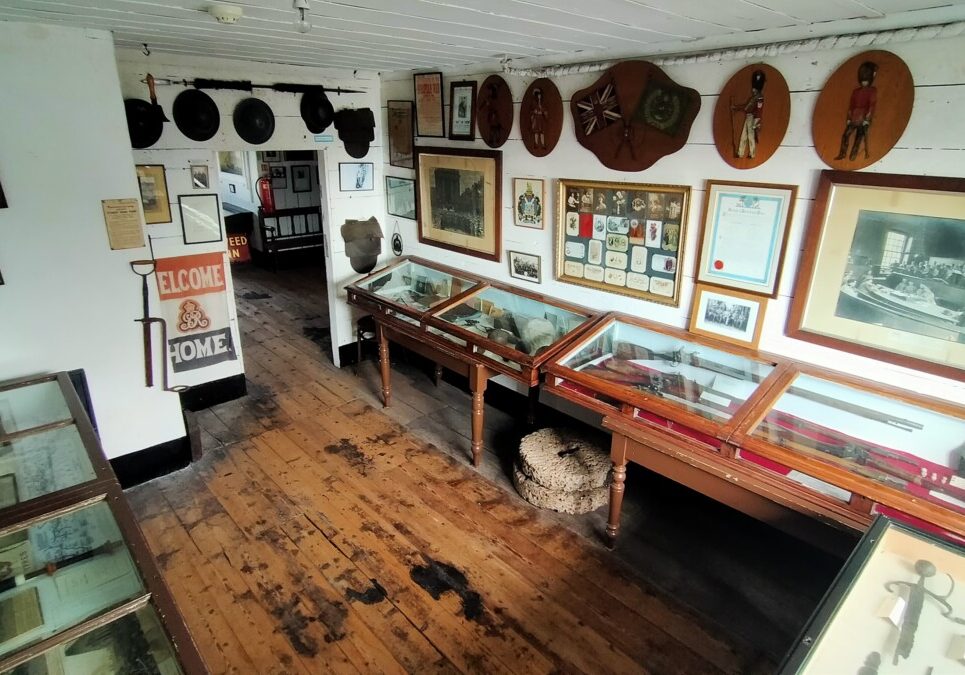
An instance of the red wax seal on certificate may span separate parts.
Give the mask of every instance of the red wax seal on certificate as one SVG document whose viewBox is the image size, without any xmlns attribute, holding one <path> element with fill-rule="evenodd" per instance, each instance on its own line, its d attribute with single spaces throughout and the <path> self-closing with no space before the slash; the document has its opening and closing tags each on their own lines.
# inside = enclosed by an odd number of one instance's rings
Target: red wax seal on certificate
<svg viewBox="0 0 965 675">
<path fill-rule="evenodd" d="M 723 269 L 724 265 L 723 261 L 719 260 L 714 261 L 713 265 L 716 270 L 719 270 Z"/>
</svg>

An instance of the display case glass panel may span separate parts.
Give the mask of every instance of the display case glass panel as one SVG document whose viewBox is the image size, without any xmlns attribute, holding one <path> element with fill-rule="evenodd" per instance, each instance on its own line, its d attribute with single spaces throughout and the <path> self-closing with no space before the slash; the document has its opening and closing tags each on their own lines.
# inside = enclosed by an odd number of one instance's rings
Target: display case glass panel
<svg viewBox="0 0 965 675">
<path fill-rule="evenodd" d="M 9 434 L 60 421 L 71 420 L 72 417 L 57 380 L 49 380 L 0 391 L 0 435 Z"/>
<path fill-rule="evenodd" d="M 965 560 L 962 550 L 882 518 L 866 534 L 786 659 L 781 672 L 820 675 L 828 673 L 892 673 L 951 674 L 965 671 Z"/>
<path fill-rule="evenodd" d="M 752 431 L 752 436 L 804 456 L 817 459 L 928 501 L 965 513 L 965 472 L 962 465 L 962 454 L 965 449 L 965 420 L 921 407 L 904 401 L 801 372 Z"/>
<path fill-rule="evenodd" d="M 462 293 L 478 286 L 478 282 L 461 277 L 411 261 L 406 261 L 359 283 L 358 287 L 390 302 L 411 308 L 419 313 L 424 312 Z"/>
<path fill-rule="evenodd" d="M 96 475 L 89 456 L 76 426 L 72 425 L 16 437 L 0 443 L 0 508 L 2 508 L 94 480 Z"/>
<path fill-rule="evenodd" d="M 488 287 L 441 311 L 436 316 L 444 322 L 459 327 L 484 339 L 504 346 L 529 357 L 538 356 L 572 331 L 580 327 L 589 319 L 589 315 L 577 313 L 542 300 L 529 297 L 494 287 Z M 498 360 L 506 361 L 495 354 L 487 351 L 485 355 Z M 442 333 L 443 337 L 463 343 L 459 338 Z"/>
<path fill-rule="evenodd" d="M 560 365 L 621 387 L 660 397 L 681 407 L 690 412 L 712 420 L 723 421 L 730 419 L 774 369 L 772 364 L 718 350 L 669 334 L 660 333 L 632 324 L 617 320 L 583 342 L 578 349 L 560 361 Z"/>
<path fill-rule="evenodd" d="M 104 500 L 19 529 L 9 528 L 0 536 L 0 658 L 57 634 L 68 628 L 144 594 L 145 588 L 110 508 Z"/>
<path fill-rule="evenodd" d="M 148 605 L 70 641 L 60 644 L 13 669 L 4 671 L 2 675 L 55 675 L 124 673 L 128 674 L 177 675 L 183 672 L 155 609 Z"/>
</svg>

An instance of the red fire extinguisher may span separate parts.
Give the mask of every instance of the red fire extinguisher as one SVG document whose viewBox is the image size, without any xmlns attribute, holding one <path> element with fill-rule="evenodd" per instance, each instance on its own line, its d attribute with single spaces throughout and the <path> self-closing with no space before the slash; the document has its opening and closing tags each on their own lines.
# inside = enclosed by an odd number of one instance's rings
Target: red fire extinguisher
<svg viewBox="0 0 965 675">
<path fill-rule="evenodd" d="M 256 187 L 258 196 L 263 212 L 267 214 L 273 213 L 275 206 L 273 193 L 270 176 L 262 176 L 257 181 Z"/>
</svg>

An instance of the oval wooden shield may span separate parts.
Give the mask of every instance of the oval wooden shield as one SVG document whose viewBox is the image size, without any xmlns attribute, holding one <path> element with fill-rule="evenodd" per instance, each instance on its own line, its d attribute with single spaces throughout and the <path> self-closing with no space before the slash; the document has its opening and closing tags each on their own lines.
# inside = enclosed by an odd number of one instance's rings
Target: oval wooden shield
<svg viewBox="0 0 965 675">
<path fill-rule="evenodd" d="M 676 83 L 654 64 L 643 61 L 625 61 L 612 66 L 591 86 L 573 94 L 570 104 L 577 141 L 592 152 L 607 167 L 621 171 L 642 171 L 664 156 L 676 152 L 685 144 L 701 104 L 699 92 Z"/>
<path fill-rule="evenodd" d="M 901 58 L 887 51 L 873 50 L 854 56 L 837 69 L 828 80 L 819 96 L 812 121 L 812 136 L 816 152 L 829 167 L 841 170 L 857 170 L 868 166 L 882 158 L 894 147 L 908 124 L 914 103 L 914 83 L 910 70 Z M 867 83 L 863 86 L 859 77 Z"/>
<path fill-rule="evenodd" d="M 513 106 L 512 95 L 508 85 L 500 75 L 490 75 L 483 83 L 478 91 L 477 116 L 477 124 L 482 138 L 489 147 L 496 148 L 500 147 L 506 142 L 512 129 L 513 117 Z"/>
<path fill-rule="evenodd" d="M 540 78 L 532 83 L 523 96 L 520 113 L 520 130 L 523 143 L 529 152 L 536 157 L 546 156 L 554 149 L 560 138 L 563 122 L 563 113 L 562 98 L 556 85 L 549 78 Z"/>
<path fill-rule="evenodd" d="M 724 86 L 718 98 L 713 117 L 713 131 L 715 144 L 722 159 L 730 165 L 738 169 L 749 169 L 761 165 L 773 155 L 783 140 L 789 124 L 790 100 L 788 85 L 779 71 L 765 64 L 752 64 L 738 71 Z"/>
</svg>

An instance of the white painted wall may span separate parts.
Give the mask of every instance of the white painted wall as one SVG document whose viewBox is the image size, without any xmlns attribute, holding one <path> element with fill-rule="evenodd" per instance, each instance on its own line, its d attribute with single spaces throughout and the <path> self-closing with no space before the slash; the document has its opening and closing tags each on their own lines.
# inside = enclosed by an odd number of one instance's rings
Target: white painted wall
<svg viewBox="0 0 965 675">
<path fill-rule="evenodd" d="M 513 133 L 503 148 L 502 248 L 536 253 L 543 258 L 543 283 L 539 287 L 509 278 L 505 254 L 500 262 L 485 261 L 418 243 L 416 222 L 386 215 L 387 233 L 397 224 L 405 242 L 405 253 L 418 255 L 600 310 L 616 310 L 679 327 L 687 326 L 694 285 L 692 277 L 704 195 L 704 180 L 715 179 L 795 184 L 799 186 L 779 298 L 769 303 L 760 345 L 765 350 L 957 402 L 965 402 L 965 384 L 787 338 L 783 333 L 807 220 L 820 171 L 826 168 L 813 149 L 810 132 L 812 112 L 820 89 L 837 66 L 867 47 L 779 55 L 764 61 L 783 73 L 791 91 L 791 117 L 788 133 L 775 155 L 759 168 L 743 171 L 730 167 L 719 156 L 712 140 L 712 116 L 718 92 L 734 73 L 755 60 L 741 59 L 669 66 L 664 69 L 676 82 L 699 90 L 703 102 L 686 147 L 642 172 L 627 173 L 610 170 L 576 142 L 569 107 L 570 94 L 595 82 L 600 73 L 553 77 L 564 99 L 565 121 L 560 143 L 547 158 L 535 158 L 526 151 L 519 136 L 519 102 L 533 77 L 505 76 L 516 102 Z M 545 212 L 556 213 L 556 179 L 563 178 L 692 185 L 692 199 L 687 225 L 680 307 L 675 308 L 554 281 L 553 224 L 541 232 L 512 225 L 512 177 L 532 177 L 545 179 L 548 199 Z M 866 171 L 909 174 L 965 176 L 965 36 L 885 46 L 906 61 L 916 81 L 916 100 L 911 122 L 894 150 Z M 412 74 L 402 72 L 383 75 L 383 134 L 385 127 L 385 100 L 413 99 Z M 450 80 L 474 79 L 480 84 L 489 73 L 471 70 L 445 73 L 444 93 Z M 452 142 L 441 139 L 419 138 L 417 144 L 485 148 L 483 142 Z M 414 172 L 385 164 L 385 174 L 413 178 Z"/>
<path fill-rule="evenodd" d="M 201 143 L 191 141 L 181 134 L 173 123 L 165 125 L 163 134 L 152 150 L 183 150 L 187 148 L 209 150 L 317 150 L 319 155 L 320 189 L 323 207 L 323 226 L 327 234 L 326 267 L 332 335 L 336 364 L 338 360 L 337 347 L 353 342 L 355 337 L 353 311 L 347 306 L 344 286 L 361 277 L 350 268 L 338 228 L 348 219 L 384 218 L 384 183 L 381 170 L 382 163 L 381 130 L 377 127 L 375 140 L 364 160 L 376 165 L 375 191 L 366 193 L 341 193 L 338 189 L 338 161 L 355 161 L 346 153 L 333 124 L 318 138 L 309 133 L 299 113 L 299 95 L 256 88 L 253 93 L 228 90 L 208 90 L 221 112 L 221 123 L 218 133 L 211 140 Z M 124 96 L 146 98 L 146 86 L 140 82 L 148 71 L 157 78 L 181 80 L 199 77 L 232 80 L 248 80 L 256 84 L 272 84 L 278 82 L 314 84 L 360 90 L 364 93 L 329 95 L 335 109 L 369 107 L 376 112 L 381 105 L 380 81 L 377 73 L 336 69 L 325 69 L 225 60 L 156 53 L 146 57 L 138 50 L 117 49 L 117 64 Z M 275 133 L 263 146 L 249 145 L 236 134 L 232 121 L 232 112 L 237 103 L 250 96 L 255 96 L 267 102 L 275 114 Z M 158 101 L 170 118 L 171 105 L 184 86 L 158 86 Z"/>
<path fill-rule="evenodd" d="M 75 368 L 86 370 L 103 446 L 109 458 L 181 437 L 185 433 L 178 395 L 144 387 L 141 327 L 133 320 L 141 315 L 140 281 L 129 268 L 129 261 L 147 257 L 147 248 L 110 251 L 100 200 L 139 197 L 110 34 L 106 32 L 16 23 L 0 23 L 0 176 L 10 207 L 0 211 L 0 267 L 7 285 L 0 286 L 0 380 Z"/>
</svg>

